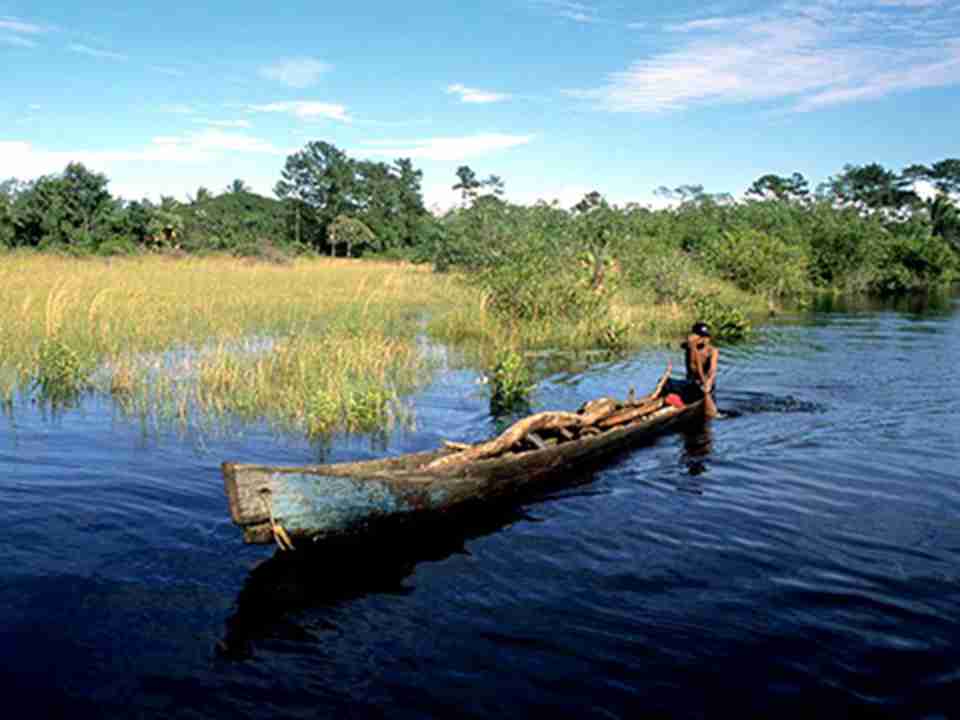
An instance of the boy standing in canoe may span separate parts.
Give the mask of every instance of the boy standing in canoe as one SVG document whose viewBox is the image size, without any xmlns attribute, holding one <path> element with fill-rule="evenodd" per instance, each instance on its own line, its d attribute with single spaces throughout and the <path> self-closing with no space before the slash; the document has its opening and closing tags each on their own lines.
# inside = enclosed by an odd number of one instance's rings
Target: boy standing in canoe
<svg viewBox="0 0 960 720">
<path fill-rule="evenodd" d="M 696 383 L 704 394 L 704 408 L 705 416 L 709 418 L 716 417 L 718 413 L 714 397 L 716 376 L 719 357 L 719 350 L 712 345 L 709 327 L 703 322 L 697 322 L 692 327 L 690 332 L 682 345 L 685 351 L 685 359 L 687 380 Z"/>
</svg>

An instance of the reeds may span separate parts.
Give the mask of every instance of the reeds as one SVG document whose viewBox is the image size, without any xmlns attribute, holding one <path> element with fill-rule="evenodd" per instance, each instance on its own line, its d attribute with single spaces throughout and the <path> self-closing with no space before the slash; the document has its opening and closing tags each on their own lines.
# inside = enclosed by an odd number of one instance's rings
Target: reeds
<svg viewBox="0 0 960 720">
<path fill-rule="evenodd" d="M 369 432 L 410 420 L 403 398 L 430 378 L 431 368 L 423 337 L 459 348 L 467 363 L 491 369 L 502 351 L 605 349 L 613 350 L 674 341 L 692 320 L 692 307 L 658 303 L 642 291 L 620 292 L 602 317 L 586 317 L 576 322 L 547 318 L 513 323 L 492 312 L 490 299 L 455 277 L 404 264 L 336 259 L 300 259 L 284 266 L 225 257 L 171 259 L 157 256 L 105 260 L 22 253 L 0 254 L 0 404 L 13 408 L 17 397 L 36 396 L 55 404 L 70 402 L 88 389 L 113 397 L 123 410 L 150 424 L 214 427 L 234 421 L 266 421 L 281 429 L 316 436 L 340 430 Z"/>
<path fill-rule="evenodd" d="M 406 416 L 400 399 L 428 377 L 429 366 L 417 348 L 424 316 L 453 303 L 451 283 L 413 266 L 339 260 L 301 260 L 284 267 L 227 258 L 172 260 L 155 257 L 102 261 L 18 253 L 2 255 L 0 310 L 0 398 L 9 407 L 18 395 L 36 390 L 44 400 L 63 403 L 88 387 L 113 396 L 124 410 L 152 422 L 175 420 L 180 423 L 226 419 L 263 420 L 313 435 L 338 430 L 380 429 Z"/>
</svg>

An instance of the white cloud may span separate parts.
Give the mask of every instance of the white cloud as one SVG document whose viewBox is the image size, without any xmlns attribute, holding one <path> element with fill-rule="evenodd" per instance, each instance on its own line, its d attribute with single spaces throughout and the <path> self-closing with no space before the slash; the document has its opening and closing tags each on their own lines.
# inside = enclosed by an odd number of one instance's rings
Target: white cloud
<svg viewBox="0 0 960 720">
<path fill-rule="evenodd" d="M 151 146 L 169 150 L 173 150 L 177 153 L 183 152 L 187 154 L 202 155 L 219 152 L 234 152 L 257 153 L 276 155 L 283 155 L 288 154 L 288 150 L 280 148 L 267 141 L 243 133 L 229 132 L 218 129 L 209 129 L 196 132 L 191 132 L 177 136 L 162 136 L 153 138 Z"/>
<path fill-rule="evenodd" d="M 128 59 L 127 55 L 111 51 L 94 48 L 80 43 L 72 43 L 68 45 L 68 50 L 80 54 L 100 59 L 106 59 L 118 61 L 124 61 Z"/>
<path fill-rule="evenodd" d="M 80 162 L 97 171 L 106 172 L 111 177 L 110 168 L 131 163 L 141 168 L 146 164 L 183 164 L 210 163 L 225 153 L 247 153 L 283 156 L 289 152 L 266 141 L 244 134 L 211 129 L 177 136 L 162 136 L 153 138 L 147 145 L 132 149 L 110 150 L 50 150 L 36 147 L 27 141 L 0 141 L 0 154 L 4 159 L 4 173 L 25 180 L 62 171 L 70 162 Z"/>
<path fill-rule="evenodd" d="M 290 114 L 300 119 L 326 118 L 346 123 L 350 123 L 353 119 L 348 115 L 346 107 L 340 104 L 309 101 L 287 101 L 245 106 L 248 112 L 267 113 L 283 113 Z"/>
<path fill-rule="evenodd" d="M 11 17 L 2 17 L 0 20 L 0 30 L 10 31 L 10 32 L 26 34 L 39 34 L 47 32 L 48 28 L 32 23 L 24 22 Z"/>
<path fill-rule="evenodd" d="M 913 8 L 924 8 L 937 6 L 941 4 L 942 0 L 878 0 L 878 4 L 882 6 Z"/>
<path fill-rule="evenodd" d="M 438 137 L 426 139 L 402 140 L 385 140 L 369 141 L 356 150 L 357 153 L 395 158 L 400 157 L 416 158 L 443 161 L 458 161 L 490 154 L 503 150 L 528 144 L 535 138 L 531 135 L 514 135 L 494 133 L 483 133 L 470 136 L 454 137 Z"/>
<path fill-rule="evenodd" d="M 0 37 L 0 42 L 13 46 L 27 48 L 35 48 L 38 44 L 34 41 L 28 38 L 17 35 L 8 36 Z"/>
<path fill-rule="evenodd" d="M 633 62 L 627 69 L 609 74 L 606 84 L 593 88 L 569 90 L 565 94 L 590 101 L 598 108 L 616 112 L 662 112 L 706 104 L 784 101 L 797 110 L 809 110 L 839 103 L 878 98 L 898 91 L 960 84 L 960 70 L 956 23 L 931 14 L 919 0 L 887 0 L 898 5 L 896 14 L 876 12 L 876 0 L 871 4 L 819 0 L 803 5 L 787 5 L 753 16 L 709 17 L 669 26 L 670 31 L 688 33 L 693 36 L 674 50 Z"/>
<path fill-rule="evenodd" d="M 590 24 L 600 22 L 598 10 L 593 6 L 583 3 L 570 0 L 533 0 L 534 5 L 548 9 L 556 16 L 582 24 Z"/>
<path fill-rule="evenodd" d="M 960 84 L 960 42 L 945 49 L 942 56 L 936 57 L 916 54 L 911 58 L 909 53 L 905 53 L 902 69 L 879 72 L 863 79 L 858 85 L 843 85 L 828 88 L 804 98 L 798 102 L 796 108 L 802 111 L 810 111 L 826 106 L 859 100 L 875 99 L 900 91 L 939 87 Z"/>
<path fill-rule="evenodd" d="M 211 130 L 197 133 L 155 138 L 144 145 L 125 149 L 71 150 L 52 150 L 19 140 L 0 140 L 0 155 L 5 173 L 21 180 L 31 180 L 43 175 L 61 173 L 70 162 L 81 162 L 93 171 L 106 174 L 110 181 L 110 190 L 114 195 L 128 199 L 149 198 L 156 200 L 165 195 L 186 199 L 187 195 L 201 185 L 215 190 L 226 187 L 234 178 L 241 177 L 257 192 L 269 196 L 280 172 L 286 151 L 260 139 L 241 134 Z"/>
<path fill-rule="evenodd" d="M 195 119 L 194 122 L 215 127 L 228 128 L 236 128 L 247 129 L 251 128 L 251 123 L 248 121 L 240 119 L 236 120 L 213 120 L 204 118 L 202 119 Z"/>
<path fill-rule="evenodd" d="M 461 84 L 451 84 L 446 89 L 446 93 L 460 96 L 461 102 L 471 104 L 484 104 L 501 102 L 508 100 L 511 96 L 507 94 L 488 91 L 468 87 Z"/>
<path fill-rule="evenodd" d="M 259 72 L 261 76 L 267 79 L 277 81 L 294 88 L 305 88 L 316 84 L 320 76 L 332 69 L 332 65 L 310 57 L 284 59 L 276 63 L 261 68 Z"/>
<path fill-rule="evenodd" d="M 675 32 L 689 32 L 699 30 L 722 30 L 744 22 L 743 18 L 735 17 L 714 17 L 689 21 L 682 23 L 666 25 L 666 29 Z"/>
</svg>

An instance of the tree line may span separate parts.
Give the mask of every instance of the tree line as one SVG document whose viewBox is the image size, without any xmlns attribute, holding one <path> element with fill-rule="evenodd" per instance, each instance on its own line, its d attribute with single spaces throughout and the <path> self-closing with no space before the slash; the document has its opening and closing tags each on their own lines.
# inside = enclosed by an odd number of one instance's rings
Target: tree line
<svg viewBox="0 0 960 720">
<path fill-rule="evenodd" d="M 462 205 L 436 217 L 425 209 L 421 173 L 408 158 L 389 163 L 355 159 L 328 142 L 312 142 L 287 158 L 271 199 L 255 194 L 239 179 L 218 194 L 201 187 L 185 202 L 174 199 L 124 201 L 110 194 L 108 177 L 74 162 L 59 172 L 26 183 L 11 179 L 0 184 L 0 246 L 81 253 L 116 254 L 149 250 L 284 255 L 306 252 L 351 256 L 375 254 L 433 263 L 439 270 L 456 268 L 488 283 L 490 292 L 529 293 L 533 284 L 554 288 L 554 297 L 565 297 L 556 284 L 571 286 L 571 272 L 593 289 L 617 281 L 683 295 L 683 275 L 701 272 L 728 280 L 749 291 L 780 298 L 819 286 L 882 293 L 953 281 L 957 277 L 960 246 L 960 159 L 948 158 L 928 166 L 913 164 L 896 173 L 879 164 L 849 165 L 813 190 L 802 174 L 761 176 L 750 186 L 743 200 L 706 192 L 701 184 L 656 190 L 672 203 L 659 211 L 635 204 L 615 208 L 594 191 L 569 210 L 547 203 L 523 207 L 504 200 L 504 180 L 494 174 L 482 179 L 468 165 L 458 168 L 453 189 L 460 193 Z M 569 296 L 565 305 L 578 306 Z"/>
</svg>

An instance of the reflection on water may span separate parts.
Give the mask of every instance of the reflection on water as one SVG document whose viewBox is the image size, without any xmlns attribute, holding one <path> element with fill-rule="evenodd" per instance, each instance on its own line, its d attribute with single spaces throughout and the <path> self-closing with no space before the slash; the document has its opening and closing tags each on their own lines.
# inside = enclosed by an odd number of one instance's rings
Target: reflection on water
<svg viewBox="0 0 960 720">
<path fill-rule="evenodd" d="M 368 537 L 360 541 L 334 541 L 293 553 L 278 550 L 250 572 L 237 598 L 235 612 L 227 619 L 225 636 L 217 645 L 217 651 L 225 658 L 239 660 L 252 659 L 258 642 L 280 639 L 287 641 L 318 641 L 317 630 L 334 630 L 336 626 L 321 619 L 324 612 L 368 595 L 406 595 L 414 590 L 405 585 L 419 563 L 441 561 L 455 554 L 469 554 L 466 543 L 531 518 L 523 509 L 508 505 L 469 510 L 452 517 L 441 517 L 399 537 Z M 296 621 L 296 613 L 311 610 L 311 631 L 307 631 Z"/>
<path fill-rule="evenodd" d="M 696 477 L 708 471 L 708 460 L 711 453 L 713 441 L 712 423 L 722 421 L 718 419 L 704 423 L 698 427 L 688 427 L 680 430 L 683 441 L 683 450 L 682 461 L 686 466 L 690 477 Z"/>
</svg>

